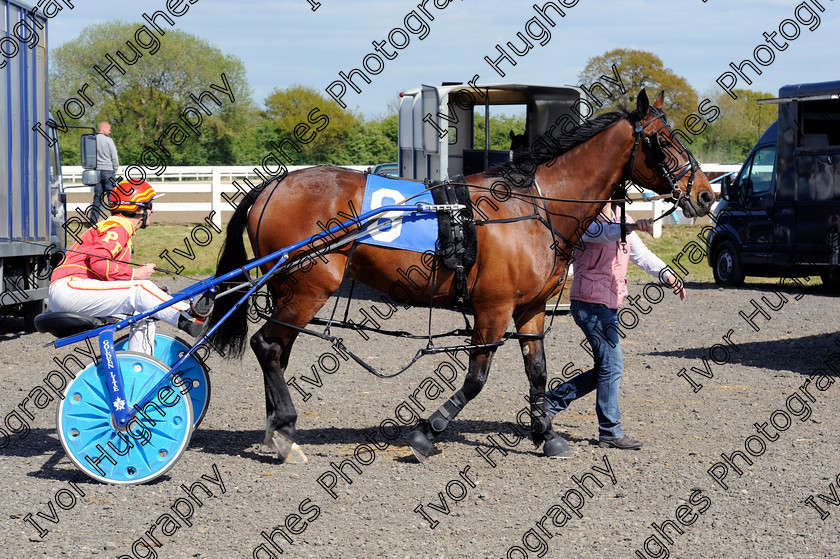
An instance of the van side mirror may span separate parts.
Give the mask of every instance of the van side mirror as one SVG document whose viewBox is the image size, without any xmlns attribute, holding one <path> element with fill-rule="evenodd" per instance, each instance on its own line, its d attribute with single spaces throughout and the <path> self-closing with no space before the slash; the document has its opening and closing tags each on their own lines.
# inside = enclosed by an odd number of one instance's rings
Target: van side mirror
<svg viewBox="0 0 840 559">
<path fill-rule="evenodd" d="M 726 175 L 721 182 L 721 198 L 728 201 L 730 197 L 730 193 L 732 186 L 732 182 L 731 175 Z"/>
<path fill-rule="evenodd" d="M 83 134 L 81 137 L 81 164 L 84 169 L 96 169 L 96 138 L 95 134 Z"/>
<path fill-rule="evenodd" d="M 81 161 L 83 169 L 82 176 L 82 183 L 87 186 L 94 186 L 100 182 L 100 175 L 98 170 L 96 170 L 96 138 L 95 134 L 83 134 L 81 137 Z"/>
</svg>

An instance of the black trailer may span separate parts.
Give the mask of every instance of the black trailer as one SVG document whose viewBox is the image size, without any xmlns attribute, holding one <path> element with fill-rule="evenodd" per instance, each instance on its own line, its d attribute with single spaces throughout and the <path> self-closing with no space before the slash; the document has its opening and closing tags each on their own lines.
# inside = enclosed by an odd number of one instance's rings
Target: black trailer
<svg viewBox="0 0 840 559">
<path fill-rule="evenodd" d="M 840 225 L 840 81 L 791 85 L 780 88 L 779 97 L 758 102 L 779 104 L 778 120 L 769 127 L 752 150 L 734 181 L 724 180 L 722 200 L 713 216 L 715 227 L 708 239 L 708 256 L 717 284 L 739 285 L 745 276 L 787 277 L 821 276 L 826 284 L 840 285 L 840 246 L 838 229 Z"/>
</svg>

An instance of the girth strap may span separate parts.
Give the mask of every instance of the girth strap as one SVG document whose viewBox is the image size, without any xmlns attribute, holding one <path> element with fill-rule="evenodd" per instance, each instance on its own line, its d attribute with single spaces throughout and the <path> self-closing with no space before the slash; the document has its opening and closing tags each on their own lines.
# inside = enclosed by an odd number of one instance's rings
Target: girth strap
<svg viewBox="0 0 840 559">
<path fill-rule="evenodd" d="M 450 182 L 434 185 L 431 189 L 433 198 L 436 205 L 465 206 L 459 211 L 438 211 L 439 241 L 438 253 L 445 267 L 455 272 L 455 281 L 457 304 L 463 306 L 469 298 L 469 293 L 467 277 L 472 266 L 476 262 L 477 250 L 475 227 L 468 186 L 461 184 L 464 177 L 458 176 L 453 180 L 460 181 L 454 184 Z"/>
</svg>

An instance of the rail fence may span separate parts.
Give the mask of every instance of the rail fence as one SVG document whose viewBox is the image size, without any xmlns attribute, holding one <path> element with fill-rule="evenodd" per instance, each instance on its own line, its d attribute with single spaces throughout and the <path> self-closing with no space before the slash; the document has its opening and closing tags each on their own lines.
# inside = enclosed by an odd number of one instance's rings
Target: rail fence
<svg viewBox="0 0 840 559">
<path fill-rule="evenodd" d="M 199 223 L 210 215 L 214 224 L 219 227 L 226 222 L 235 207 L 227 200 L 238 200 L 242 197 L 235 194 L 240 191 L 233 185 L 234 180 L 247 190 L 251 188 L 246 181 L 256 185 L 263 179 L 255 173 L 252 166 L 183 166 L 179 167 L 168 167 L 162 175 L 148 178 L 156 192 L 167 195 L 154 203 L 156 221 L 167 223 Z M 67 206 L 68 216 L 76 215 L 86 210 L 92 201 L 93 188 L 81 184 L 82 166 L 62 166 L 62 173 L 68 200 Z M 668 209 L 668 205 L 660 201 L 635 203 L 627 209 L 636 217 L 658 216 Z M 737 171 L 740 165 L 725 165 L 703 164 L 704 171 L 712 177 Z M 661 235 L 661 221 L 656 222 L 655 236 Z M 346 168 L 363 171 L 369 166 L 346 166 Z M 288 166 L 289 173 L 309 166 Z M 715 190 L 719 192 L 719 184 L 715 184 Z"/>
<path fill-rule="evenodd" d="M 183 166 L 167 168 L 162 175 L 147 177 L 148 182 L 155 188 L 156 192 L 165 196 L 155 202 L 154 209 L 157 221 L 169 223 L 199 223 L 210 215 L 214 224 L 220 228 L 234 210 L 234 206 L 228 200 L 240 200 L 241 196 L 235 195 L 240 191 L 232 182 L 237 181 L 246 191 L 251 188 L 247 181 L 254 185 L 261 183 L 263 179 L 253 171 L 254 166 Z M 86 210 L 93 199 L 93 188 L 82 184 L 81 179 L 83 168 L 79 166 L 62 166 L 62 173 L 65 189 L 67 193 L 67 208 L 68 216 L 75 215 Z M 289 173 L 310 166 L 288 166 Z M 357 170 L 366 170 L 369 166 L 347 166 L 346 168 Z"/>
</svg>

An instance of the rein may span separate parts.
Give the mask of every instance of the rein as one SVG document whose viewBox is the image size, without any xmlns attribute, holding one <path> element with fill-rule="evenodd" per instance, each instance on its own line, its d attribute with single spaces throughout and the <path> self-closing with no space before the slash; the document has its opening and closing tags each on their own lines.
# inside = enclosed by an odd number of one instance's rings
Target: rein
<svg viewBox="0 0 840 559">
<path fill-rule="evenodd" d="M 325 326 L 324 333 L 280 321 L 259 310 L 255 313 L 259 318 L 304 334 L 313 336 L 333 343 L 367 371 L 380 378 L 393 378 L 408 370 L 423 356 L 445 352 L 495 349 L 511 339 L 543 339 L 553 324 L 554 314 L 547 329 L 542 334 L 527 334 L 508 332 L 497 342 L 478 344 L 461 344 L 452 346 L 434 347 L 433 339 L 447 337 L 472 335 L 468 320 L 466 327 L 432 335 L 431 326 L 431 312 L 433 307 L 430 303 L 429 330 L 426 335 L 417 335 L 403 330 L 389 330 L 354 324 L 346 319 L 352 297 L 352 288 L 342 320 L 334 320 L 338 304 L 337 300 L 329 319 L 313 318 L 312 323 Z M 626 245 L 626 219 L 624 203 L 661 200 L 666 199 L 674 203 L 672 208 L 652 221 L 657 221 L 674 212 L 681 201 L 687 199 L 690 206 L 694 208 L 690 195 L 695 175 L 699 165 L 687 149 L 679 144 L 688 155 L 688 161 L 672 171 L 666 166 L 667 157 L 658 137 L 659 130 L 669 128 L 663 112 L 652 108 L 654 116 L 649 121 L 635 123 L 634 128 L 635 141 L 629 163 L 629 172 L 624 175 L 632 177 L 638 152 L 642 142 L 654 152 L 658 169 L 672 188 L 672 193 L 644 198 L 627 198 L 626 193 L 627 178 L 617 192 L 624 195 L 619 199 L 587 200 L 544 196 L 535 177 L 527 186 L 528 193 L 511 191 L 509 197 L 530 201 L 533 207 L 533 214 L 492 220 L 475 221 L 475 225 L 483 225 L 536 219 L 548 227 L 555 239 L 560 238 L 568 245 L 572 244 L 553 226 L 548 218 L 550 214 L 546 202 L 603 204 L 621 201 L 621 228 L 622 246 Z M 341 340 L 330 333 L 330 327 L 370 331 L 389 336 L 428 340 L 428 346 L 419 350 L 408 364 L 393 374 L 384 374 L 348 349 Z M 370 232 L 369 225 L 375 221 L 371 219 L 327 246 L 331 250 L 348 243 L 353 242 L 343 276 L 346 277 L 359 236 Z M 493 191 L 491 187 L 460 182 L 449 182 L 454 185 L 462 185 L 476 190 Z M 644 135 L 644 129 L 658 119 L 662 124 L 650 135 Z M 690 171 L 690 175 L 685 194 L 676 184 Z M 404 203 L 436 187 L 430 185 L 426 189 L 403 201 Z M 564 284 L 568 270 L 568 260 L 558 284 Z M 217 295 L 219 297 L 248 285 L 244 283 Z M 374 230 L 387 225 L 399 217 L 375 224 Z M 297 256 L 279 269 L 290 269 L 298 259 Z M 258 221 L 257 238 L 262 217 L 262 212 Z M 542 201 L 543 216 L 537 202 Z M 558 296 L 555 311 L 560 301 Z M 274 188 L 268 196 L 274 195 Z M 450 211 L 457 209 L 446 207 Z"/>
<path fill-rule="evenodd" d="M 529 199 L 547 201 L 577 203 L 605 203 L 616 202 L 616 199 L 591 200 L 593 199 L 575 199 L 559 198 L 516 192 L 511 192 L 509 197 L 514 197 L 522 199 Z M 651 197 L 635 198 L 623 198 L 627 203 L 651 201 L 665 199 L 676 200 L 673 193 L 669 194 L 657 195 Z M 493 188 L 485 186 L 466 183 L 456 183 L 454 182 L 450 184 L 457 185 L 466 186 L 470 188 L 480 190 L 493 191 Z"/>
<path fill-rule="evenodd" d="M 90 256 L 98 259 L 120 263 L 136 267 L 142 267 L 144 264 L 135 263 L 114 258 L 106 257 L 99 255 L 81 251 L 58 247 L 54 244 L 48 245 L 36 242 L 23 240 L 22 242 L 48 248 L 58 248 L 58 252 L 67 252 Z M 159 268 L 155 265 L 155 271 L 170 275 L 180 275 L 172 270 L 165 268 Z M 187 278 L 194 282 L 191 278 Z"/>
</svg>

